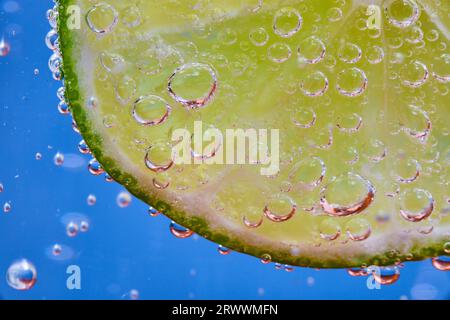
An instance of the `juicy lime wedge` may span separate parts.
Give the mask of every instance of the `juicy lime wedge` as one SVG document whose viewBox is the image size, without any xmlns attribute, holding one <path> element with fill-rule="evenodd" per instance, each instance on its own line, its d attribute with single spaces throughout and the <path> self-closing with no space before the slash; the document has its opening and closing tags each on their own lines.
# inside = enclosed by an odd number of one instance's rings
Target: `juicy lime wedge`
<svg viewBox="0 0 450 320">
<path fill-rule="evenodd" d="M 450 74 L 449 1 L 417 0 L 292 1 L 240 0 L 179 1 L 61 0 L 59 4 L 59 29 L 66 97 L 76 124 L 92 154 L 110 176 L 138 197 L 186 228 L 225 247 L 264 259 L 292 265 L 327 268 L 386 265 L 445 254 L 444 246 L 450 239 L 449 140 L 449 88 Z M 101 173 L 95 163 L 91 167 L 92 173 Z"/>
</svg>

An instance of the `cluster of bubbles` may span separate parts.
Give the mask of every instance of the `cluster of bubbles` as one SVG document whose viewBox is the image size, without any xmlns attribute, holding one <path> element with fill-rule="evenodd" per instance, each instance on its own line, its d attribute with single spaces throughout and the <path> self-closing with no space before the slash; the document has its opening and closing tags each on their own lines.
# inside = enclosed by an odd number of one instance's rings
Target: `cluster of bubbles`
<svg viewBox="0 0 450 320">
<path fill-rule="evenodd" d="M 298 86 L 301 93 L 308 98 L 323 98 L 333 87 L 342 98 L 363 99 L 369 85 L 369 73 L 361 63 L 364 57 L 370 65 L 377 65 L 387 59 L 387 52 L 380 45 L 372 45 L 364 50 L 356 43 L 345 41 L 337 49 L 329 46 L 323 38 L 316 35 L 305 38 L 294 48 L 289 41 L 305 27 L 301 11 L 290 7 L 284 7 L 274 13 L 271 26 L 255 26 L 248 34 L 248 39 L 253 46 L 266 49 L 266 57 L 277 67 L 296 57 L 299 67 L 320 65 L 325 67 L 314 71 L 305 71 Z M 268 198 L 261 210 L 261 218 L 254 221 L 243 215 L 242 222 L 248 228 L 255 229 L 261 227 L 264 221 L 281 223 L 292 219 L 298 214 L 301 208 L 314 214 L 319 213 L 329 216 L 319 224 L 320 239 L 331 242 L 340 238 L 345 234 L 348 240 L 359 242 L 368 239 L 372 233 L 372 226 L 368 219 L 358 216 L 347 222 L 344 229 L 334 218 L 360 215 L 373 205 L 376 193 L 374 183 L 364 176 L 351 171 L 336 177 L 329 177 L 326 185 L 322 185 L 327 175 L 327 165 L 321 157 L 315 156 L 301 161 L 295 165 L 282 189 L 284 194 L 299 187 L 309 190 L 321 189 L 318 193 L 320 201 L 308 207 L 302 207 L 289 197 L 277 195 Z M 244 58 L 232 63 L 224 56 L 216 56 L 214 62 L 184 61 L 175 55 L 175 66 L 167 81 L 168 100 L 156 94 L 144 95 L 133 99 L 137 89 L 136 81 L 130 77 L 123 77 L 114 86 L 115 97 L 123 105 L 132 104 L 131 118 L 141 127 L 155 127 L 168 123 L 175 112 L 174 104 L 182 105 L 187 111 L 200 110 L 211 104 L 219 88 L 219 70 L 222 64 L 228 64 L 234 75 L 240 76 L 249 60 Z M 423 222 L 435 211 L 435 200 L 430 192 L 424 189 L 412 187 L 402 187 L 414 183 L 419 177 L 422 169 L 420 163 L 412 159 L 414 169 L 410 175 L 399 175 L 395 176 L 397 187 L 387 197 L 398 198 L 400 205 L 399 214 L 406 222 Z M 401 73 L 391 76 L 399 78 L 402 85 L 412 90 L 421 87 L 432 78 L 442 83 L 449 83 L 450 76 L 436 69 L 432 71 L 425 63 L 418 59 L 404 65 Z M 86 24 L 95 35 L 102 36 L 112 32 L 119 24 L 119 13 L 112 5 L 102 2 L 92 6 L 86 16 Z M 176 167 L 171 159 L 163 160 L 155 156 L 169 149 L 166 143 L 154 143 L 145 150 L 145 166 L 159 178 L 153 178 L 153 185 L 158 189 L 165 189 L 171 184 L 163 175 Z M 409 30 L 405 41 L 411 44 L 420 44 L 425 36 L 420 28 L 415 26 L 420 16 L 420 9 L 411 1 L 411 16 L 398 17 L 395 8 L 389 7 L 386 12 L 388 22 L 395 27 Z M 44 41 L 52 53 L 48 64 L 55 80 L 61 80 L 62 61 L 56 28 L 57 12 L 56 8 L 47 13 L 51 28 Z M 369 267 L 348 271 L 354 275 L 372 275 L 377 283 L 388 284 L 395 282 L 399 276 L 399 268 L 385 268 L 379 269 Z M 426 120 L 424 129 L 415 130 L 404 126 L 401 130 L 422 143 L 427 142 L 432 126 L 429 113 L 419 108 L 412 109 L 415 115 Z M 296 127 L 307 130 L 318 126 L 319 120 L 314 108 L 298 110 L 292 119 Z M 104 52 L 100 56 L 100 62 L 104 69 L 113 73 L 122 69 L 126 61 L 121 55 Z M 387 157 L 388 151 L 384 141 L 374 140 L 369 142 L 369 162 L 378 163 Z M 350 126 L 338 122 L 335 129 L 346 134 L 358 133 L 365 122 L 359 113 L 353 113 Z M 138 63 L 138 68 L 148 76 L 157 75 L 162 68 L 157 52 L 152 52 L 158 63 L 154 64 L 150 55 L 145 63 Z M 142 21 L 138 7 L 131 6 L 123 16 L 124 24 L 130 28 L 138 27 Z M 226 28 L 218 35 L 223 46 L 236 45 L 238 36 L 234 29 Z M 335 141 L 331 127 L 324 135 L 324 143 L 313 142 L 312 146 L 319 150 L 329 150 Z M 187 238 L 193 235 L 192 231 L 172 222 L 169 227 L 171 233 L 178 238 Z M 71 114 L 66 98 L 63 85 L 57 92 L 59 100 L 58 109 L 61 114 Z M 193 94 L 183 89 L 183 84 L 189 81 L 193 83 L 199 78 L 203 79 L 201 94 Z M 342 20 L 344 13 L 340 7 L 333 7 L 325 13 L 329 22 L 336 22 Z M 88 164 L 89 173 L 100 176 L 106 172 L 94 157 Z M 131 194 L 122 191 L 116 198 L 117 205 L 123 209 L 131 203 Z M 449 264 L 447 257 L 436 257 L 431 261 L 438 270 L 448 270 Z M 348 152 L 347 164 L 354 165 L 363 156 L 353 147 Z M 72 222 L 67 225 L 67 235 L 73 236 L 83 229 L 83 225 Z M 103 121 L 106 128 L 114 127 L 117 120 L 112 116 L 106 116 Z M 92 154 L 88 146 L 83 139 L 77 147 L 82 154 Z M 336 189 L 353 190 L 345 200 L 336 196 Z M 87 100 L 87 108 L 94 109 L 100 105 L 95 96 Z M 392 49 L 400 48 L 404 41 L 396 38 L 389 44 Z M 63 165 L 64 155 L 58 152 L 54 158 L 55 165 Z M 427 41 L 436 41 L 439 35 L 436 31 L 426 35 Z M 449 56 L 443 53 L 436 63 L 448 64 Z M 263 264 L 273 262 L 269 254 L 260 257 Z M 249 11 L 258 14 L 263 4 L 260 0 L 257 6 Z M 218 252 L 225 256 L 230 250 L 219 245 Z M 275 263 L 275 268 L 291 271 L 291 267 Z M 188 47 L 198 56 L 198 48 L 191 41 Z M 161 212 L 149 207 L 149 214 L 154 217 Z M 89 205 L 95 204 L 95 196 L 89 195 L 87 201 Z M 399 64 L 405 58 L 400 54 L 393 57 Z M 209 158 L 193 151 L 193 156 Z M 113 181 L 109 175 L 105 174 L 105 181 Z M 298 89 L 286 86 L 287 91 Z M 79 132 L 74 120 L 73 129 Z M 241 43 L 241 48 L 244 52 L 247 48 Z M 374 31 L 373 39 L 380 35 Z M 336 56 L 329 53 L 336 49 Z M 201 25 L 203 33 L 207 26 Z M 342 69 L 334 69 L 339 64 Z"/>
</svg>

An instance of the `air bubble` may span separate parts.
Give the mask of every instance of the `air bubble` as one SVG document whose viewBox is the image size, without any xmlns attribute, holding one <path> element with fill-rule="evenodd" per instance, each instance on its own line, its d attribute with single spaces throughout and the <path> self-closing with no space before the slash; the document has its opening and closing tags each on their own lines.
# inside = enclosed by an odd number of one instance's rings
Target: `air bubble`
<svg viewBox="0 0 450 320">
<path fill-rule="evenodd" d="M 57 256 L 61 255 L 62 251 L 62 246 L 58 244 L 54 244 L 52 247 L 52 254 L 53 256 Z"/>
<path fill-rule="evenodd" d="M 4 57 L 8 55 L 10 51 L 10 47 L 9 43 L 6 42 L 4 38 L 3 37 L 0 41 L 0 57 Z"/>
<path fill-rule="evenodd" d="M 293 201 L 293 200 L 285 196 L 275 196 L 268 200 L 263 210 L 265 217 L 271 221 L 276 222 L 283 222 L 288 220 L 292 218 L 295 214 L 297 209 L 297 205 Z"/>
<path fill-rule="evenodd" d="M 55 165 L 58 166 L 62 166 L 64 162 L 64 154 L 63 154 L 59 152 L 57 152 L 54 156 L 53 160 Z"/>
<path fill-rule="evenodd" d="M 12 206 L 10 202 L 5 202 L 3 206 L 3 212 L 5 213 L 9 213 L 11 211 L 12 207 Z"/>
<path fill-rule="evenodd" d="M 90 29 L 94 32 L 100 34 L 105 34 L 111 32 L 118 22 L 119 15 L 116 9 L 112 6 L 106 3 L 101 3 L 97 4 L 90 8 L 86 15 L 86 21 Z"/>
<path fill-rule="evenodd" d="M 262 27 L 254 29 L 249 33 L 249 38 L 252 44 L 259 47 L 263 46 L 268 43 L 269 37 L 269 36 L 266 30 Z"/>
<path fill-rule="evenodd" d="M 37 280 L 37 271 L 34 265 L 29 261 L 25 259 L 17 261 L 10 265 L 8 269 L 6 274 L 6 278 L 8 285 L 14 289 L 19 290 L 28 290 L 32 288 L 35 284 Z"/>
<path fill-rule="evenodd" d="M 140 25 L 142 20 L 140 11 L 138 7 L 134 5 L 131 5 L 123 10 L 121 16 L 121 20 L 124 24 L 130 28 L 134 28 Z"/>
<path fill-rule="evenodd" d="M 90 150 L 88 146 L 84 140 L 81 140 L 78 144 L 78 149 L 80 153 L 85 154 L 89 154 L 90 152 Z"/>
<path fill-rule="evenodd" d="M 331 218 L 327 218 L 322 221 L 319 226 L 319 230 L 320 236 L 321 238 L 327 241 L 333 241 L 337 239 L 341 234 L 341 229 L 339 224 L 336 220 Z"/>
<path fill-rule="evenodd" d="M 401 77 L 403 85 L 410 87 L 415 88 L 422 86 L 426 81 L 429 77 L 429 73 L 428 69 L 425 64 L 419 61 L 413 61 L 403 66 L 401 73 Z"/>
<path fill-rule="evenodd" d="M 346 216 L 360 213 L 370 206 L 375 196 L 375 189 L 371 182 L 357 174 L 350 172 L 349 173 L 342 175 L 335 179 L 323 189 L 320 201 L 321 206 L 324 212 L 331 216 Z"/>
<path fill-rule="evenodd" d="M 450 269 L 450 256 L 440 256 L 442 257 L 438 257 L 432 258 L 432 264 L 437 270 L 444 271 L 449 271 Z"/>
<path fill-rule="evenodd" d="M 418 5 L 415 0 L 390 0 L 385 8 L 386 15 L 389 22 L 396 27 L 400 28 L 404 28 L 408 27 L 412 25 L 419 19 L 420 15 L 420 9 Z"/>
<path fill-rule="evenodd" d="M 383 61 L 385 54 L 383 48 L 382 48 L 379 46 L 372 46 L 367 49 L 365 54 L 367 58 L 367 61 L 371 64 L 377 64 Z"/>
<path fill-rule="evenodd" d="M 147 168 L 154 172 L 159 173 L 164 172 L 170 169 L 174 163 L 172 159 L 172 149 L 169 144 L 165 143 L 156 143 L 149 147 L 145 156 L 145 164 Z"/>
<path fill-rule="evenodd" d="M 119 193 L 116 198 L 116 204 L 121 208 L 125 208 L 129 206 L 132 200 L 132 198 L 130 194 L 127 192 L 123 191 Z"/>
<path fill-rule="evenodd" d="M 351 220 L 346 224 L 346 231 L 347 235 L 351 240 L 356 241 L 362 241 L 368 238 L 371 234 L 371 228 L 370 224 L 366 219 L 362 218 L 355 218 Z"/>
<path fill-rule="evenodd" d="M 346 62 L 344 63 L 352 64 L 356 63 L 361 59 L 362 55 L 362 51 L 360 47 L 355 44 L 351 43 L 346 43 L 339 49 L 339 53 L 338 55 L 341 61 Z"/>
<path fill-rule="evenodd" d="M 306 158 L 295 164 L 289 175 L 289 180 L 294 184 L 300 184 L 310 186 L 308 187 L 314 188 L 321 184 L 325 176 L 327 169 L 323 160 L 317 157 L 313 157 L 311 158 Z"/>
<path fill-rule="evenodd" d="M 312 97 L 318 97 L 323 95 L 328 90 L 329 84 L 328 78 L 320 71 L 316 71 L 307 75 L 301 82 L 301 89 L 303 93 L 307 96 Z"/>
<path fill-rule="evenodd" d="M 292 37 L 295 34 L 301 29 L 303 21 L 302 17 L 299 12 L 295 9 L 290 7 L 285 7 L 287 8 L 283 8 L 276 12 L 273 22 L 273 29 L 276 34 L 281 37 L 286 38 Z"/>
<path fill-rule="evenodd" d="M 326 49 L 325 45 L 322 40 L 314 36 L 312 36 L 303 40 L 300 44 L 298 48 L 298 59 L 300 64 L 316 64 L 324 59 L 326 53 Z"/>
<path fill-rule="evenodd" d="M 336 87 L 339 93 L 345 96 L 350 97 L 355 97 L 363 94 L 367 87 L 368 83 L 368 79 L 365 73 L 360 69 L 353 67 L 354 68 L 345 69 L 339 72 L 337 78 L 337 82 Z"/>
<path fill-rule="evenodd" d="M 289 45 L 288 45 L 284 43 L 279 42 L 272 44 L 268 49 L 268 58 L 272 61 L 276 63 L 283 63 L 287 61 L 291 56 L 292 55 L 292 51 Z"/>
<path fill-rule="evenodd" d="M 189 109 L 201 108 L 207 105 L 212 100 L 217 89 L 217 78 L 216 71 L 209 65 L 198 63 L 189 63 L 177 68 L 170 77 L 168 83 L 168 90 L 171 97 L 176 101 Z"/>
<path fill-rule="evenodd" d="M 295 112 L 292 118 L 293 121 L 296 126 L 303 129 L 307 129 L 312 127 L 316 123 L 317 117 L 316 113 L 311 109 L 300 108 L 295 111 Z"/>
<path fill-rule="evenodd" d="M 413 222 L 418 222 L 423 220 L 430 216 L 434 209 L 434 200 L 430 192 L 423 189 L 415 188 L 411 189 L 405 189 L 400 196 L 400 213 L 402 217 L 408 221 Z"/>
<path fill-rule="evenodd" d="M 221 245 L 219 245 L 218 248 L 218 252 L 222 255 L 228 255 L 232 252 L 231 251 L 230 249 L 225 247 Z"/>
<path fill-rule="evenodd" d="M 450 82 L 450 54 L 442 54 L 442 55 L 434 59 L 433 64 L 433 75 L 435 79 L 442 83 L 446 83 Z"/>
<path fill-rule="evenodd" d="M 86 200 L 88 205 L 91 206 L 95 205 L 97 200 L 95 195 L 91 194 L 89 194 L 87 198 L 87 200 Z"/>
<path fill-rule="evenodd" d="M 70 237 L 74 237 L 78 234 L 79 228 L 78 224 L 72 221 L 71 221 L 67 223 L 66 228 L 66 234 Z"/>
<path fill-rule="evenodd" d="M 105 172 L 104 171 L 104 170 L 98 161 L 94 158 L 90 160 L 88 166 L 88 170 L 92 175 L 97 176 Z"/>
<path fill-rule="evenodd" d="M 164 99 L 158 96 L 152 95 L 147 95 L 149 96 L 144 96 L 135 101 L 133 108 L 132 114 L 134 119 L 140 124 L 146 126 L 153 126 L 161 124 L 165 122 L 168 118 L 171 112 L 172 108 Z"/>
<path fill-rule="evenodd" d="M 400 274 L 400 270 L 397 266 L 389 267 L 378 267 L 372 266 L 368 268 L 368 271 L 373 277 L 376 282 L 383 285 L 389 285 L 394 283 L 399 280 Z"/>
</svg>

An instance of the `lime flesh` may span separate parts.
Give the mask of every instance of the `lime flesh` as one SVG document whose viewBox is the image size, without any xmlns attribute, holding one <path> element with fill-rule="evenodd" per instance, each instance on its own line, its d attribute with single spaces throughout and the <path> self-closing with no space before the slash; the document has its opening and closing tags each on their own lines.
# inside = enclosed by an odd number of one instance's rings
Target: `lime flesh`
<svg viewBox="0 0 450 320">
<path fill-rule="evenodd" d="M 59 5 L 59 33 L 67 100 L 76 124 L 93 155 L 112 178 L 138 197 L 183 226 L 230 249 L 286 264 L 325 268 L 358 267 L 365 265 L 389 265 L 406 260 L 417 260 L 444 254 L 444 244 L 450 240 L 448 169 L 450 145 L 448 134 L 450 63 L 448 17 L 450 4 L 444 1 L 439 7 L 435 1 L 236 1 L 118 1 L 60 0 Z M 192 150 L 194 164 L 173 163 L 174 132 L 181 128 L 191 133 L 200 122 L 204 133 L 209 127 L 225 133 L 227 129 L 254 129 L 256 133 L 268 131 L 268 150 L 253 163 L 246 157 L 242 163 L 226 163 L 226 156 L 233 150 L 223 141 L 207 150 Z M 270 135 L 275 129 L 279 134 L 279 166 L 263 175 L 276 139 Z"/>
</svg>

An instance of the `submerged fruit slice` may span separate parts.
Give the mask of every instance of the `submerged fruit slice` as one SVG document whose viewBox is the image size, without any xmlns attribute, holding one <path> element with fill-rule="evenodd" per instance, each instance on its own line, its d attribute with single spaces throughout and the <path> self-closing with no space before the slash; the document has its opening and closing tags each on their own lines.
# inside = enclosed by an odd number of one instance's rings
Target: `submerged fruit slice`
<svg viewBox="0 0 450 320">
<path fill-rule="evenodd" d="M 445 254 L 444 246 L 450 239 L 449 140 L 449 2 L 428 0 L 281 1 L 241 0 L 179 1 L 63 0 L 58 3 L 60 44 L 67 101 L 78 128 L 93 155 L 109 175 L 135 195 L 183 226 L 228 248 L 272 261 L 294 265 L 329 268 L 393 264 L 403 260 L 416 260 Z M 233 145 L 235 134 L 246 133 L 247 146 L 242 150 Z"/>
</svg>

